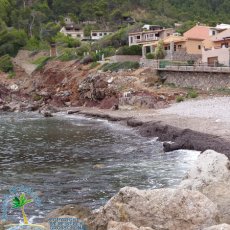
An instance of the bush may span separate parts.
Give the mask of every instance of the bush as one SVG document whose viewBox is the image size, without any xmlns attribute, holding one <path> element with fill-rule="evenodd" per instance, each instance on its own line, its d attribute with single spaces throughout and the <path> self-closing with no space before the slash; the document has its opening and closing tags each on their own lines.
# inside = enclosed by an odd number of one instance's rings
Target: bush
<svg viewBox="0 0 230 230">
<path fill-rule="evenodd" d="M 7 54 L 8 54 L 11 56 L 15 56 L 20 48 L 24 47 L 26 45 L 27 41 L 27 36 L 25 32 L 21 30 L 12 29 L 12 30 L 7 31 L 7 30 L 0 32 L 0 56 Z"/>
<path fill-rule="evenodd" d="M 155 59 L 155 54 L 153 53 L 147 53 L 146 56 L 147 59 Z"/>
<path fill-rule="evenodd" d="M 184 101 L 184 97 L 182 96 L 177 96 L 176 98 L 176 102 L 179 102 L 177 103 L 182 102 Z"/>
<path fill-rule="evenodd" d="M 49 50 L 50 47 L 48 43 L 44 41 L 42 41 L 40 40 L 35 37 L 31 37 L 27 42 L 26 46 L 24 48 L 30 51 L 36 51 L 45 50 Z"/>
<path fill-rule="evenodd" d="M 122 70 L 133 69 L 138 69 L 139 67 L 139 63 L 137 62 L 119 62 L 115 63 L 110 63 L 104 64 L 101 68 L 102 70 L 106 72 L 107 71 L 117 72 L 119 70 L 124 69 Z"/>
<path fill-rule="evenodd" d="M 188 65 L 193 66 L 195 62 L 194 60 L 188 60 L 187 63 Z"/>
<path fill-rule="evenodd" d="M 142 50 L 141 46 L 137 45 L 132 45 L 134 46 L 124 46 L 120 48 L 119 49 L 116 54 L 121 55 L 142 55 Z"/>
<path fill-rule="evenodd" d="M 187 95 L 187 98 L 197 98 L 198 96 L 198 92 L 194 90 L 190 90 Z"/>
<path fill-rule="evenodd" d="M 0 71 L 5 72 L 5 73 L 12 72 L 13 70 L 13 64 L 11 60 L 11 57 L 7 54 L 1 57 L 0 58 Z"/>
<path fill-rule="evenodd" d="M 65 36 L 64 34 L 60 33 L 58 33 L 55 37 L 54 39 L 56 43 L 58 43 L 64 46 L 69 48 L 73 48 L 80 47 L 81 45 L 81 41 L 77 39 L 75 39 L 69 36 Z"/>
</svg>

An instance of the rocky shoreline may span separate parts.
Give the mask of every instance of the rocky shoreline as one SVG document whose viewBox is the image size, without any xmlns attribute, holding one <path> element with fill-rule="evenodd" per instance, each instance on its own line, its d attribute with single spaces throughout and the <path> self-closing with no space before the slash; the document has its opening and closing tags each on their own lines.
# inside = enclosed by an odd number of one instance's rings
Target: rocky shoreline
<svg viewBox="0 0 230 230">
<path fill-rule="evenodd" d="M 224 154 L 230 159 L 230 142 L 225 139 L 220 137 L 221 136 L 213 135 L 204 132 L 200 132 L 190 129 L 186 129 L 174 126 L 167 124 L 160 120 L 154 121 L 142 121 L 144 120 L 133 117 L 133 114 L 118 112 L 115 114 L 109 110 L 101 110 L 93 111 L 93 109 L 82 108 L 78 108 L 74 110 L 69 110 L 68 113 L 70 114 L 74 111 L 75 114 L 80 114 L 85 116 L 99 118 L 114 122 L 122 122 L 122 124 L 135 128 L 142 136 L 149 137 L 158 137 L 159 141 L 163 142 L 164 150 L 167 152 L 180 149 L 184 149 L 202 151 L 202 152 L 208 149 L 211 149 Z"/>
</svg>

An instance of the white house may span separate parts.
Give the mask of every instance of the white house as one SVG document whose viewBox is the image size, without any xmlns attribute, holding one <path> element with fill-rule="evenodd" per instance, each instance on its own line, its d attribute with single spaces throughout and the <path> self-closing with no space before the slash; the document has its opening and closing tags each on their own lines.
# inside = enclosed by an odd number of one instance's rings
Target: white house
<svg viewBox="0 0 230 230">
<path fill-rule="evenodd" d="M 129 46 L 136 45 L 143 45 L 147 43 L 150 43 L 168 37 L 174 33 L 174 29 L 170 28 L 165 29 L 165 28 L 158 26 L 145 25 L 143 28 L 144 30 L 140 32 L 129 33 Z"/>
<path fill-rule="evenodd" d="M 94 40 L 98 40 L 104 37 L 105 36 L 106 36 L 113 33 L 114 32 L 102 30 L 92 30 L 91 33 L 91 39 Z"/>
<path fill-rule="evenodd" d="M 71 36 L 71 37 L 76 39 L 83 40 L 84 38 L 84 31 L 82 30 L 77 26 L 73 24 L 69 24 L 63 27 L 62 28 L 60 31 L 62 33 L 67 36 Z"/>
</svg>

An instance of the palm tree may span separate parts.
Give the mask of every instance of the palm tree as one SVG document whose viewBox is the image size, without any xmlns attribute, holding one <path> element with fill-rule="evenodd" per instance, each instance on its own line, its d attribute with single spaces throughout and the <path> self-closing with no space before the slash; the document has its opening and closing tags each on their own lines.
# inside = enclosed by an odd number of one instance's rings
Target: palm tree
<svg viewBox="0 0 230 230">
<path fill-rule="evenodd" d="M 28 220 L 24 210 L 24 207 L 25 205 L 30 203 L 34 201 L 32 199 L 28 200 L 26 198 L 24 193 L 22 194 L 21 194 L 19 198 L 17 197 L 15 197 L 12 201 L 12 207 L 15 208 L 21 208 L 22 213 L 24 222 L 24 224 L 28 224 Z"/>
</svg>

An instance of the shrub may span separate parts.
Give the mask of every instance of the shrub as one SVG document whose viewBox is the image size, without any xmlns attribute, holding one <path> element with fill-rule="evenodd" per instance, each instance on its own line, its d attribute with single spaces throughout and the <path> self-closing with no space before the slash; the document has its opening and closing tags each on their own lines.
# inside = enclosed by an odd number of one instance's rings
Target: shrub
<svg viewBox="0 0 230 230">
<path fill-rule="evenodd" d="M 102 66 L 101 69 L 106 72 L 107 71 L 117 72 L 119 70 L 124 69 L 122 70 L 133 69 L 138 69 L 139 67 L 139 63 L 137 62 L 118 62 L 116 63 L 107 63 Z"/>
<path fill-rule="evenodd" d="M 11 56 L 15 56 L 20 48 L 24 47 L 26 44 L 27 40 L 27 36 L 25 32 L 21 30 L 12 29 L 12 30 L 7 31 L 7 30 L 0 32 L 0 55 L 3 55 L 8 54 Z"/>
<path fill-rule="evenodd" d="M 0 58 L 0 71 L 7 73 L 13 71 L 13 64 L 11 60 L 11 57 L 7 54 L 1 57 Z"/>
<path fill-rule="evenodd" d="M 9 72 L 8 73 L 8 79 L 13 79 L 16 75 L 16 73 L 12 71 L 11 71 Z"/>
<path fill-rule="evenodd" d="M 187 95 L 188 98 L 197 98 L 198 96 L 198 92 L 194 90 L 190 90 Z"/>
<path fill-rule="evenodd" d="M 81 41 L 77 39 L 75 39 L 69 36 L 65 36 L 64 34 L 60 33 L 58 33 L 55 37 L 54 39 L 56 43 L 58 43 L 64 46 L 69 48 L 80 47 L 81 43 Z"/>
<path fill-rule="evenodd" d="M 146 56 L 147 59 L 155 59 L 155 54 L 153 53 L 147 53 Z"/>
<path fill-rule="evenodd" d="M 184 97 L 182 96 L 177 96 L 176 98 L 176 102 L 179 102 L 177 103 L 182 102 L 184 101 Z"/>
<path fill-rule="evenodd" d="M 134 46 L 124 46 L 120 48 L 119 49 L 116 54 L 121 55 L 142 55 L 142 50 L 141 46 L 137 45 L 132 45 Z"/>
<path fill-rule="evenodd" d="M 50 48 L 49 44 L 47 42 L 43 41 L 40 40 L 35 37 L 31 37 L 27 42 L 26 46 L 24 48 L 31 51 L 49 50 Z"/>
<path fill-rule="evenodd" d="M 188 60 L 187 63 L 188 65 L 193 66 L 195 62 L 194 60 Z"/>
</svg>

